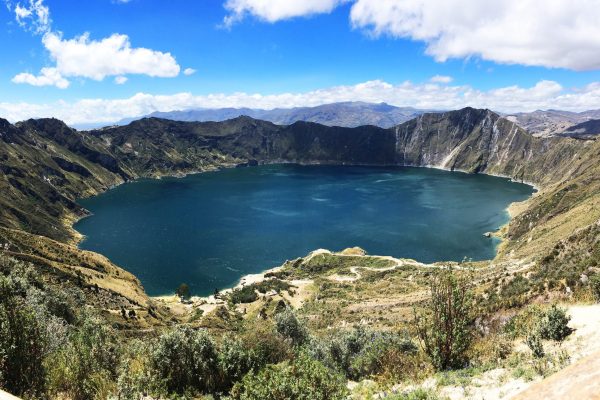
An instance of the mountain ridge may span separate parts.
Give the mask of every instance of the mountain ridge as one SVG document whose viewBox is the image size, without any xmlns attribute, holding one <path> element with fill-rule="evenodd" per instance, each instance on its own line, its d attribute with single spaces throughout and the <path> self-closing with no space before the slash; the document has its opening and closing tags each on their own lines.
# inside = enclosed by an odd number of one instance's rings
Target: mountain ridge
<svg viewBox="0 0 600 400">
<path fill-rule="evenodd" d="M 246 107 L 236 108 L 196 108 L 163 112 L 158 111 L 142 116 L 130 118 L 126 118 L 116 122 L 115 125 L 126 125 L 136 120 L 149 117 L 191 122 L 205 122 L 210 121 L 219 122 L 244 115 L 257 119 L 269 121 L 279 125 L 289 125 L 297 121 L 304 121 L 315 122 L 331 126 L 355 127 L 363 125 L 373 125 L 388 128 L 408 120 L 422 113 L 433 111 L 411 107 L 398 107 L 383 103 L 351 102 L 338 102 L 314 106 L 266 109 L 255 109 Z M 82 128 L 94 128 L 98 126 L 82 124 Z"/>
</svg>

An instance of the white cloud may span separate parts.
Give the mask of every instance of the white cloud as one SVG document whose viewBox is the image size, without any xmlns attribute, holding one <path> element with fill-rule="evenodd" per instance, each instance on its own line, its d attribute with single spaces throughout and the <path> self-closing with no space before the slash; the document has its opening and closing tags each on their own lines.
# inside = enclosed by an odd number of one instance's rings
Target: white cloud
<svg viewBox="0 0 600 400">
<path fill-rule="evenodd" d="M 22 5 L 19 1 L 13 6 L 13 2 L 9 0 L 5 0 L 8 9 L 14 11 L 16 20 L 19 25 L 27 30 L 39 34 L 47 33 L 50 30 L 51 26 L 50 12 L 48 7 L 44 5 L 43 0 L 31 0 L 25 1 Z"/>
<path fill-rule="evenodd" d="M 456 109 L 468 106 L 487 108 L 504 112 L 531 111 L 538 109 L 559 109 L 577 111 L 599 108 L 600 102 L 600 81 L 581 88 L 567 90 L 555 81 L 541 81 L 532 87 L 510 86 L 483 91 L 467 86 L 404 82 L 396 85 L 377 80 L 353 85 L 331 87 L 303 93 L 286 93 L 266 95 L 245 93 L 213 94 L 198 96 L 188 93 L 179 93 L 171 95 L 155 95 L 140 93 L 126 99 L 85 99 L 74 102 L 60 102 L 42 104 L 26 103 L 0 103 L 0 117 L 15 121 L 36 117 L 55 117 L 70 123 L 110 123 L 129 117 L 145 115 L 155 111 L 168 111 L 180 109 L 201 108 L 245 107 L 270 109 L 280 107 L 311 106 L 335 102 L 346 101 L 384 102 L 398 106 L 410 106 L 425 109 Z"/>
<path fill-rule="evenodd" d="M 43 35 L 42 43 L 55 63 L 52 67 L 43 68 L 37 76 L 30 73 L 20 73 L 11 80 L 15 83 L 21 83 L 39 86 L 55 86 L 62 89 L 69 87 L 68 78 L 78 77 L 91 79 L 99 81 L 109 76 L 115 76 L 115 82 L 119 84 L 125 83 L 127 74 L 139 74 L 155 77 L 174 77 L 179 75 L 180 68 L 172 54 L 141 47 L 137 48 L 132 47 L 128 35 L 115 34 L 100 40 L 91 40 L 88 32 L 72 39 L 64 39 L 61 33 L 52 31 L 49 8 L 44 4 L 43 0 L 29 0 L 24 6 L 18 1 L 15 5 L 12 0 L 4 0 L 9 10 L 14 12 L 16 21 L 26 29 Z"/>
<path fill-rule="evenodd" d="M 170 53 L 164 53 L 144 48 L 132 48 L 128 35 L 114 34 L 99 41 L 91 40 L 87 33 L 73 39 L 64 39 L 57 33 L 47 33 L 43 39 L 43 43 L 61 74 L 67 77 L 82 77 L 100 81 L 107 76 L 112 76 L 128 74 L 142 74 L 154 77 L 174 77 L 179 74 L 180 68 L 175 59 Z"/>
<path fill-rule="evenodd" d="M 440 62 L 452 58 L 467 58 L 473 56 L 500 63 L 550 67 L 560 67 L 577 70 L 600 69 L 600 5 L 598 1 L 582 0 L 506 0 L 492 1 L 470 0 L 356 0 L 351 9 L 351 19 L 353 26 L 367 31 L 375 36 L 384 35 L 421 41 L 427 44 L 426 52 Z"/>
<path fill-rule="evenodd" d="M 353 26 L 363 30 L 376 37 L 382 35 L 409 39 L 426 43 L 426 52 L 440 62 L 453 58 L 477 57 L 499 63 L 587 70 L 600 69 L 600 3 L 596 0 L 499 0 L 493 1 L 469 0 L 226 0 L 225 7 L 229 13 L 224 20 L 224 25 L 229 26 L 249 15 L 270 23 L 291 18 L 331 12 L 335 8 L 344 3 L 352 2 L 350 19 Z"/>
<path fill-rule="evenodd" d="M 438 83 L 445 84 L 449 83 L 453 81 L 453 78 L 449 76 L 437 75 L 434 76 L 430 78 L 430 82 L 434 83 Z"/>
<path fill-rule="evenodd" d="M 242 19 L 247 15 L 251 15 L 268 22 L 273 23 L 281 20 L 331 12 L 337 6 L 350 0 L 227 0 L 224 6 L 230 14 L 225 17 L 224 22 L 224 26 L 230 26 L 234 23 Z"/>
<path fill-rule="evenodd" d="M 57 79 L 53 80 L 48 79 L 38 80 L 37 86 L 48 85 L 54 85 L 60 88 L 69 86 L 64 84 L 66 78 L 75 77 L 87 78 L 100 81 L 109 76 L 117 76 L 121 81 L 125 74 L 141 74 L 153 77 L 174 77 L 179 74 L 180 68 L 175 59 L 171 54 L 144 48 L 132 48 L 128 35 L 114 34 L 107 38 L 97 41 L 90 39 L 87 33 L 73 39 L 63 39 L 60 34 L 49 32 L 43 36 L 42 43 L 50 54 L 50 58 L 56 63 L 55 67 L 41 70 L 51 70 L 56 73 Z M 19 74 L 12 81 L 16 83 L 26 83 L 33 84 L 34 80 L 19 78 L 25 74 Z"/>
<path fill-rule="evenodd" d="M 12 80 L 12 82 L 19 84 L 23 83 L 35 86 L 55 86 L 61 89 L 65 89 L 70 85 L 69 81 L 62 77 L 56 68 L 43 68 L 38 76 L 28 73 L 21 73 L 15 76 Z"/>
<path fill-rule="evenodd" d="M 195 74 L 197 72 L 196 69 L 191 68 L 187 68 L 183 71 L 184 75 L 189 76 Z"/>
</svg>

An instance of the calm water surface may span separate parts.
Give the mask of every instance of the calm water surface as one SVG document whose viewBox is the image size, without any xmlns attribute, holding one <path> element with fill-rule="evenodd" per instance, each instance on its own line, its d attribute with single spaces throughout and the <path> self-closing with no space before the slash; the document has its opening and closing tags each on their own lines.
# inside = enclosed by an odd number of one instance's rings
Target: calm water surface
<svg viewBox="0 0 600 400">
<path fill-rule="evenodd" d="M 187 282 L 195 294 L 204 295 L 236 283 L 241 276 L 282 264 L 285 260 L 302 256 L 318 248 L 337 250 L 359 245 L 369 253 L 411 258 L 424 262 L 470 258 L 477 260 L 492 258 L 495 254 L 496 240 L 483 237 L 483 233 L 495 230 L 509 220 L 506 209 L 511 202 L 524 200 L 533 193 L 531 187 L 501 178 L 420 168 L 390 168 L 271 165 L 227 170 L 195 175 L 180 179 L 142 180 L 127 184 L 80 203 L 95 214 L 76 224 L 75 228 L 87 237 L 80 247 L 102 253 L 137 276 L 151 295 L 172 293 L 180 283 Z"/>
</svg>

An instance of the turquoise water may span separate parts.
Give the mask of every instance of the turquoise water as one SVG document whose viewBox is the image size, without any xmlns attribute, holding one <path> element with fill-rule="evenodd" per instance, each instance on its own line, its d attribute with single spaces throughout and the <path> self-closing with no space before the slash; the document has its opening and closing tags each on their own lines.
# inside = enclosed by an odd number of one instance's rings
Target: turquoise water
<svg viewBox="0 0 600 400">
<path fill-rule="evenodd" d="M 470 258 L 477 260 L 494 258 L 497 241 L 482 236 L 486 232 L 495 230 L 509 220 L 505 209 L 511 202 L 524 200 L 532 194 L 532 187 L 501 178 L 420 168 L 386 168 L 326 166 L 270 165 L 226 170 L 195 175 L 180 179 L 142 180 L 126 184 L 80 203 L 95 214 L 76 224 L 75 228 L 87 237 L 81 248 L 100 252 L 137 276 L 151 295 L 172 293 L 180 283 L 187 282 L 195 294 L 204 295 L 236 283 L 241 276 L 270 268 L 319 248 L 337 250 L 358 245 L 373 254 L 411 258 L 424 262 Z"/>
</svg>

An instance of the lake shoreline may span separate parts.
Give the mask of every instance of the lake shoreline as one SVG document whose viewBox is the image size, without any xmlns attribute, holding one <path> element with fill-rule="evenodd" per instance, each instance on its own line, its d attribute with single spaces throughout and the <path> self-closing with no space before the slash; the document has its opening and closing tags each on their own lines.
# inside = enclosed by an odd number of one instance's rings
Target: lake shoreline
<svg viewBox="0 0 600 400">
<path fill-rule="evenodd" d="M 507 177 L 481 173 L 471 173 L 466 171 L 454 170 L 432 166 L 395 165 L 367 164 L 353 164 L 327 163 L 312 163 L 279 162 L 277 160 L 272 162 L 258 164 L 263 166 L 276 165 L 319 166 L 360 167 L 367 167 L 384 169 L 389 168 L 399 170 L 404 168 L 429 169 L 451 172 L 460 172 L 464 174 L 471 175 L 493 176 L 505 179 L 515 183 L 515 181 Z M 220 167 L 211 168 L 201 171 L 191 171 L 187 173 L 167 174 L 150 177 L 142 177 L 129 181 L 125 181 L 113 186 L 113 188 L 119 187 L 125 183 L 131 183 L 141 181 L 146 179 L 151 180 L 167 178 L 174 178 L 178 179 L 194 175 L 201 175 L 207 172 L 214 172 L 236 168 L 244 168 L 248 166 L 246 163 L 239 163 Z M 262 276 L 263 279 L 265 273 L 274 270 L 270 268 L 258 273 L 243 274 L 235 284 L 224 286 L 222 290 L 237 288 L 245 282 L 252 280 L 254 276 Z M 512 211 L 513 205 L 519 203 L 528 203 L 535 193 L 534 193 L 525 200 L 509 204 L 505 210 L 507 215 L 506 222 L 493 232 L 499 232 L 510 223 L 514 215 Z M 488 259 L 481 259 L 481 261 L 493 261 L 498 255 L 500 246 L 505 239 L 500 235 L 493 235 L 501 240 L 495 245 L 494 256 Z M 85 240 L 85 236 L 81 235 L 75 228 L 76 224 L 83 219 L 94 214 L 91 213 L 73 222 L 72 227 L 81 237 L 79 241 L 78 248 Z M 433 260 L 422 260 L 422 262 L 442 262 L 447 261 L 442 258 Z M 516 182 L 527 185 L 535 189 L 535 185 L 530 185 L 526 183 Z M 163 295 L 168 295 L 173 292 L 168 292 Z M 348 245 L 353 245 L 357 243 L 348 243 Z"/>
</svg>

